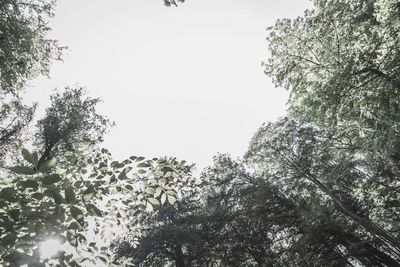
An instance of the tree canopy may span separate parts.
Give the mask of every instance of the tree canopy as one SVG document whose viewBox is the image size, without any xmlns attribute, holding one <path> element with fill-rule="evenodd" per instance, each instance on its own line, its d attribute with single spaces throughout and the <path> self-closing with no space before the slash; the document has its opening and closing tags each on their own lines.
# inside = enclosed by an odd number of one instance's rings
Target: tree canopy
<svg viewBox="0 0 400 267">
<path fill-rule="evenodd" d="M 48 38 L 47 19 L 53 16 L 54 2 L 42 0 L 22 1 L 0 2 L 0 162 L 3 169 L 0 184 L 0 266 L 80 266 L 89 262 L 94 265 L 175 266 L 400 266 L 400 151 L 399 118 L 400 62 L 400 6 L 397 0 L 313 0 L 314 7 L 295 19 L 281 19 L 268 29 L 269 60 L 264 63 L 265 70 L 277 87 L 291 91 L 287 116 L 261 126 L 250 141 L 248 150 L 242 158 L 234 159 L 227 154 L 217 154 L 212 165 L 204 169 L 198 177 L 193 173 L 194 165 L 171 157 L 147 159 L 137 155 L 121 161 L 113 160 L 110 152 L 100 143 L 113 123 L 96 111 L 100 99 L 91 97 L 83 88 L 67 87 L 54 93 L 43 118 L 38 120 L 35 129 L 30 125 L 36 106 L 22 105 L 20 92 L 29 80 L 39 74 L 46 74 L 52 59 L 57 59 L 61 50 L 56 41 Z M 58 240 L 65 248 L 47 259 L 40 254 L 40 244 L 49 239 Z M 177 6 L 185 1 L 165 1 L 166 6 Z M 29 142 L 23 138 L 23 131 L 30 128 Z"/>
<path fill-rule="evenodd" d="M 57 41 L 48 38 L 47 35 L 50 30 L 48 26 L 48 20 L 54 13 L 55 1 L 39 0 L 5 0 L 0 2 L 0 97 L 5 93 L 14 92 L 23 88 L 26 82 L 40 74 L 47 74 L 52 59 L 59 59 L 62 48 L 58 46 Z"/>
<path fill-rule="evenodd" d="M 282 87 L 291 92 L 288 115 L 273 123 L 264 124 L 254 135 L 244 159 L 235 161 L 224 155 L 217 156 L 214 165 L 203 172 L 199 201 L 178 200 L 178 205 L 184 205 L 186 209 L 167 211 L 175 218 L 189 218 L 183 221 L 172 221 L 158 216 L 148 218 L 150 227 L 133 247 L 121 242 L 117 255 L 125 254 L 137 256 L 133 262 L 139 266 L 172 262 L 179 266 L 399 266 L 400 254 L 398 218 L 399 166 L 398 154 L 399 146 L 398 118 L 399 102 L 399 31 L 400 7 L 397 1 L 387 0 L 352 1 L 316 0 L 312 9 L 295 19 L 281 19 L 268 29 L 269 60 L 264 63 L 265 70 L 277 87 Z M 196 241 L 201 243 L 205 250 L 198 250 Z"/>
</svg>

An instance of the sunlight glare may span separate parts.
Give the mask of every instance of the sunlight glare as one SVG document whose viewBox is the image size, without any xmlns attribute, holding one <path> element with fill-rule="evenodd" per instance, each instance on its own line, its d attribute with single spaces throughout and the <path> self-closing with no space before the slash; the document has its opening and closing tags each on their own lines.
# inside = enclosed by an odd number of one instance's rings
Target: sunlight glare
<svg viewBox="0 0 400 267">
<path fill-rule="evenodd" d="M 41 259 L 42 258 L 47 259 L 52 257 L 56 255 L 61 249 L 62 251 L 62 245 L 60 241 L 56 239 L 49 239 L 41 243 L 40 250 Z"/>
</svg>

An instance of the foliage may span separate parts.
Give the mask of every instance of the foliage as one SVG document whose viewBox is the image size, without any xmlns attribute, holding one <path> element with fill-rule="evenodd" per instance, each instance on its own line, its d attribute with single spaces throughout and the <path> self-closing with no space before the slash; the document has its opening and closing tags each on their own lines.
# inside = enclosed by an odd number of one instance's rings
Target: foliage
<svg viewBox="0 0 400 267">
<path fill-rule="evenodd" d="M 399 168 L 398 153 L 400 141 L 398 132 L 399 86 L 399 8 L 397 1 L 386 0 L 378 1 L 355 1 L 343 4 L 343 1 L 314 1 L 315 9 L 306 12 L 304 16 L 293 20 L 280 20 L 274 26 L 269 28 L 269 47 L 271 56 L 266 66 L 266 73 L 273 77 L 275 84 L 291 91 L 290 114 L 293 118 L 267 127 L 258 133 L 265 137 L 256 137 L 252 145 L 263 149 L 263 160 L 255 153 L 256 161 L 266 167 L 272 159 L 277 170 L 292 170 L 289 176 L 286 171 L 282 176 L 283 186 L 290 184 L 297 186 L 290 192 L 297 192 L 296 187 L 301 186 L 301 190 L 309 191 L 309 183 L 313 184 L 319 192 L 335 203 L 335 207 L 377 239 L 373 242 L 380 243 L 380 249 L 392 255 L 398 260 L 400 246 L 398 228 L 395 223 L 398 219 L 398 206 L 394 200 L 398 198 L 398 174 Z"/>
<path fill-rule="evenodd" d="M 36 134 L 31 140 L 35 146 L 34 151 L 22 149 L 21 130 L 31 121 L 35 108 L 22 105 L 17 91 L 36 74 L 47 72 L 49 62 L 60 50 L 54 41 L 47 39 L 46 19 L 52 16 L 53 2 L 34 0 L 28 2 L 8 1 L 0 2 L 0 97 L 3 102 L 0 111 L 0 154 L 5 158 L 9 149 L 14 154 L 20 149 L 24 161 L 10 168 L 0 184 L 0 264 L 8 266 L 44 266 L 48 265 L 79 266 L 88 261 L 96 265 L 178 266 L 400 266 L 399 189 L 400 182 L 399 95 L 400 86 L 399 59 L 400 4 L 394 0 L 314 0 L 314 8 L 295 20 L 283 19 L 268 29 L 270 58 L 265 65 L 265 72 L 272 77 L 276 85 L 291 91 L 289 114 L 273 123 L 263 124 L 253 137 L 244 159 L 233 160 L 229 155 L 217 155 L 212 166 L 206 168 L 198 179 L 192 174 L 193 166 L 173 158 L 149 159 L 133 156 L 123 161 L 113 161 L 109 151 L 98 146 L 111 123 L 95 110 L 99 100 L 88 97 L 82 88 L 68 88 L 53 95 L 45 117 L 38 121 Z M 49 259 L 41 258 L 39 245 L 50 238 L 60 240 L 66 249 Z M 165 6 L 178 5 L 178 1 L 165 0 Z"/>
<path fill-rule="evenodd" d="M 12 265 L 25 263 L 41 265 L 45 262 L 52 263 L 56 258 L 60 264 L 78 266 L 75 255 L 61 252 L 53 260 L 41 259 L 39 253 L 39 244 L 49 238 L 56 238 L 76 248 L 83 260 L 99 261 L 108 261 L 107 247 L 96 247 L 97 243 L 87 241 L 88 221 L 95 221 L 95 227 L 90 227 L 95 234 L 105 235 L 107 229 L 111 227 L 123 227 L 131 212 L 151 211 L 154 205 L 164 204 L 166 198 L 170 204 L 175 202 L 177 194 L 182 194 L 179 188 L 185 186 L 189 181 L 185 174 L 191 169 L 182 162 L 153 159 L 148 161 L 143 157 L 132 157 L 122 162 L 111 161 L 111 154 L 105 149 L 98 150 L 95 145 L 100 142 L 110 123 L 106 118 L 96 113 L 96 104 L 100 101 L 84 96 L 82 88 L 74 89 L 67 88 L 65 91 L 57 93 L 51 97 L 52 102 L 43 119 L 38 121 L 38 128 L 35 142 L 39 151 L 33 152 L 23 149 L 24 164 L 12 167 L 10 177 L 0 185 L 1 212 L 0 231 L 3 252 L 0 258 L 2 262 L 8 262 Z M 94 252 L 90 257 L 86 256 L 87 252 Z M 142 181 L 147 176 L 147 182 Z"/>
<path fill-rule="evenodd" d="M 174 6 L 178 6 L 178 3 L 183 3 L 186 1 L 184 0 L 164 0 L 164 4 L 169 7 L 173 5 Z"/>
<path fill-rule="evenodd" d="M 0 4 L 0 96 L 6 93 L 14 93 L 25 85 L 26 82 L 40 74 L 47 74 L 49 70 L 49 66 L 52 59 L 59 59 L 62 48 L 58 46 L 56 41 L 48 38 L 47 35 L 50 30 L 48 26 L 48 19 L 53 16 L 55 1 L 51 0 L 3 0 Z"/>
<path fill-rule="evenodd" d="M 87 240 L 89 229 L 104 237 L 107 228 L 119 226 L 124 226 L 124 221 L 131 211 L 140 212 L 152 210 L 154 204 L 175 203 L 177 195 L 183 194 L 179 188 L 188 183 L 185 173 L 192 168 L 183 162 L 159 160 L 146 160 L 142 157 L 133 157 L 122 162 L 111 161 L 111 156 L 106 149 L 98 149 L 96 145 L 101 139 L 111 124 L 107 119 L 96 112 L 95 108 L 100 100 L 86 97 L 83 88 L 66 88 L 63 92 L 57 92 L 51 96 L 51 105 L 46 111 L 45 117 L 38 121 L 35 138 L 30 139 L 36 147 L 34 153 L 22 148 L 23 163 L 10 168 L 6 177 L 4 172 L 0 188 L 0 265 L 17 266 L 26 264 L 30 266 L 43 266 L 56 263 L 62 266 L 79 266 L 81 262 L 89 260 L 95 263 L 98 259 L 106 264 L 109 258 L 106 246 Z M 9 154 L 13 155 L 15 160 L 23 143 L 21 135 L 32 119 L 36 106 L 23 106 L 19 93 L 29 80 L 40 74 L 47 74 L 52 59 L 60 59 L 62 48 L 58 46 L 56 41 L 46 37 L 50 30 L 47 20 L 53 16 L 55 1 L 37 0 L 21 1 L 1 1 L 0 6 L 0 96 L 1 101 L 0 116 L 0 151 L 3 164 L 9 163 Z M 42 259 L 39 250 L 40 243 L 50 238 L 54 238 L 65 244 L 67 251 L 61 251 L 51 259 Z M 149 177 L 150 184 L 143 183 L 143 176 Z M 75 247 L 75 252 L 71 253 L 69 247 Z M 159 192 L 158 201 L 154 192 Z M 88 224 L 94 221 L 94 227 Z"/>
<path fill-rule="evenodd" d="M 139 210 L 137 210 L 128 222 L 130 231 L 128 235 L 123 238 L 118 239 L 113 246 L 116 252 L 116 260 L 119 261 L 123 257 L 127 257 L 131 258 L 133 263 L 142 266 L 156 265 L 163 266 L 171 262 L 175 262 L 178 267 L 189 262 L 193 263 L 206 248 L 205 243 L 209 239 L 203 235 L 203 230 L 192 226 L 193 222 L 203 218 L 196 214 L 200 207 L 196 204 L 199 200 L 198 194 L 195 190 L 197 182 L 195 178 L 190 175 L 190 168 L 185 168 L 187 177 L 190 181 L 176 193 L 170 186 L 166 187 L 159 187 L 154 190 L 146 190 L 154 198 L 148 198 L 149 203 L 156 205 L 148 212 L 144 213 Z M 174 159 L 168 159 L 169 164 L 181 164 Z M 145 183 L 151 183 L 150 177 L 145 177 Z M 184 251 L 189 254 L 188 258 L 184 258 Z"/>
<path fill-rule="evenodd" d="M 72 89 L 67 87 L 63 92 L 57 92 L 51 96 L 51 106 L 47 108 L 45 117 L 37 122 L 37 126 L 38 130 L 36 136 L 36 145 L 43 150 L 42 155 L 38 162 L 38 168 L 42 164 L 45 159 L 50 159 L 55 150 L 59 152 L 69 151 L 73 150 L 74 146 L 81 143 L 97 143 L 101 141 L 104 134 L 112 123 L 107 119 L 96 112 L 95 107 L 101 101 L 98 99 L 93 99 L 89 97 L 85 97 L 83 88 Z"/>
<path fill-rule="evenodd" d="M 50 30 L 48 26 L 48 19 L 53 16 L 55 1 L 39 0 L 5 0 L 0 2 L 0 156 L 2 165 L 8 160 L 16 158 L 16 151 L 20 150 L 23 140 L 22 136 L 33 116 L 36 106 L 37 105 L 29 106 L 23 104 L 19 92 L 23 89 L 27 82 L 41 74 L 48 74 L 50 64 L 53 59 L 59 59 L 63 48 L 59 46 L 56 41 L 48 38 L 47 36 Z"/>
<path fill-rule="evenodd" d="M 12 158 L 16 158 L 17 156 L 15 152 L 19 151 L 19 147 L 20 148 L 23 141 L 22 135 L 23 131 L 32 120 L 36 105 L 30 106 L 24 105 L 18 97 L 11 96 L 4 99 L 0 100 L 0 165 L 3 165 Z"/>
<path fill-rule="evenodd" d="M 0 186 L 1 209 L 0 232 L 2 243 L 2 252 L 0 260 L 12 264 L 24 264 L 28 262 L 41 265 L 38 249 L 40 242 L 47 238 L 54 236 L 63 241 L 67 240 L 71 243 L 81 241 L 85 239 L 84 235 L 78 231 L 87 227 L 84 220 L 88 214 L 100 216 L 101 212 L 91 201 L 94 196 L 103 192 L 101 186 L 105 183 L 92 181 L 80 173 L 82 168 L 87 166 L 87 157 L 93 156 L 94 151 L 85 156 L 81 148 L 99 142 L 94 137 L 103 135 L 108 121 L 95 112 L 95 106 L 98 101 L 83 97 L 81 88 L 54 95 L 52 99 L 52 105 L 47 111 L 46 116 L 38 122 L 37 142 L 39 150 L 42 144 L 46 145 L 41 152 L 30 152 L 26 149 L 22 149 L 22 155 L 26 163 L 9 169 L 18 175 L 10 174 L 8 179 L 4 179 Z M 65 261 L 69 262 L 72 258 L 60 253 L 61 262 Z M 82 212 L 82 208 L 86 208 L 86 212 Z M 58 165 L 55 155 L 58 155 Z M 99 159 L 103 156 L 98 153 Z M 99 127 L 98 120 L 102 123 Z M 72 219 L 76 220 L 73 224 Z"/>
<path fill-rule="evenodd" d="M 398 260 L 398 234 L 393 228 L 397 219 L 396 206 L 386 211 L 384 218 L 377 218 L 374 214 L 384 209 L 380 203 L 383 199 L 373 190 L 365 188 L 365 183 L 370 178 L 363 168 L 367 164 L 363 159 L 353 154 L 351 150 L 343 149 L 341 140 L 332 139 L 329 131 L 324 131 L 310 125 L 302 124 L 286 117 L 274 124 L 265 125 L 256 134 L 252 141 L 247 157 L 248 163 L 252 165 L 254 169 L 287 195 L 301 199 L 302 205 L 313 205 L 318 202 L 319 210 L 314 211 L 314 216 L 318 217 L 327 210 L 337 213 L 334 221 L 338 222 L 336 233 L 340 230 L 346 233 L 346 238 L 342 237 L 338 240 L 347 240 L 347 235 L 351 236 L 350 243 L 352 239 L 367 243 L 370 250 L 376 250 L 369 254 L 361 255 L 359 261 L 373 261 L 367 257 L 373 253 L 378 254 L 382 257 L 381 262 L 388 261 L 391 265 Z M 342 244 L 347 250 L 352 252 L 347 243 Z"/>
<path fill-rule="evenodd" d="M 347 1 L 341 0 L 314 0 L 314 9 L 306 11 L 304 16 L 292 20 L 282 19 L 269 29 L 269 40 L 270 59 L 264 64 L 266 73 L 272 77 L 276 85 L 290 90 L 291 96 L 288 116 L 275 122 L 263 125 L 255 134 L 243 161 L 235 161 L 224 155 L 216 157 L 214 165 L 203 172 L 201 186 L 198 198 L 179 200 L 174 208 L 160 208 L 154 216 L 148 215 L 139 222 L 132 220 L 132 225 L 143 225 L 144 234 L 132 243 L 121 243 L 117 251 L 120 255 L 132 255 L 134 265 L 143 266 L 173 263 L 177 266 L 388 266 L 400 266 L 399 202 L 399 137 L 398 126 L 400 77 L 399 68 L 400 7 L 398 1 L 388 0 Z M 197 249 L 199 243 L 204 250 Z"/>
<path fill-rule="evenodd" d="M 291 96 L 290 109 L 294 115 L 315 123 L 320 127 L 332 127 L 335 133 L 351 136 L 355 145 L 367 151 L 375 152 L 374 160 L 397 158 L 399 146 L 399 109 L 400 71 L 399 66 L 400 32 L 399 3 L 394 0 L 343 1 L 335 0 L 314 1 L 314 9 L 306 12 L 304 16 L 293 20 L 286 19 L 280 20 L 269 29 L 268 39 L 271 56 L 265 66 L 265 72 L 272 77 L 276 85 L 290 90 Z"/>
<path fill-rule="evenodd" d="M 173 203 L 174 199 L 171 195 L 181 194 L 179 188 L 187 183 L 186 172 L 190 167 L 178 162 L 168 162 L 161 159 L 146 160 L 142 157 L 133 157 L 123 162 L 111 161 L 111 154 L 105 149 L 99 150 L 90 146 L 83 149 L 68 152 L 61 158 L 61 162 L 56 164 L 54 159 L 46 160 L 38 171 L 25 166 L 16 166 L 10 169 L 16 173 L 11 183 L 1 186 L 0 195 L 0 223 L 1 249 L 2 253 L 0 260 L 12 264 L 31 264 L 43 266 L 44 263 L 52 263 L 56 259 L 59 264 L 71 266 L 79 266 L 77 260 L 106 261 L 110 258 L 107 252 L 108 248 L 87 240 L 88 221 L 95 220 L 95 227 L 91 230 L 104 237 L 107 230 L 118 225 L 124 228 L 127 219 L 137 213 L 152 210 L 153 205 L 159 205 L 166 194 L 169 202 Z M 64 251 L 50 259 L 40 259 L 38 244 L 50 238 L 56 238 L 78 249 L 75 254 L 69 254 Z M 38 154 L 23 150 L 23 156 L 28 163 L 33 164 L 38 162 Z M 144 177 L 151 177 L 149 183 L 143 183 Z M 155 191 L 160 192 L 158 196 L 153 195 Z"/>
</svg>

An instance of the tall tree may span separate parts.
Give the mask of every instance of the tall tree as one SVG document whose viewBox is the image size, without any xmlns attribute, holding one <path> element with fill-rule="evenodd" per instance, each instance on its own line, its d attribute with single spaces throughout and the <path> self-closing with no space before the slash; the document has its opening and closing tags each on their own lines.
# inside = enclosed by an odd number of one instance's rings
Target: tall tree
<svg viewBox="0 0 400 267">
<path fill-rule="evenodd" d="M 39 169 L 43 162 L 51 158 L 52 153 L 70 151 L 75 147 L 84 143 L 89 144 L 95 144 L 101 142 L 105 133 L 112 124 L 110 121 L 96 112 L 96 106 L 101 100 L 88 97 L 85 97 L 85 93 L 83 88 L 67 88 L 63 91 L 54 93 L 51 97 L 51 106 L 47 108 L 45 117 L 37 122 L 37 126 L 38 130 L 36 136 L 36 145 L 43 151 L 36 167 Z"/>
<path fill-rule="evenodd" d="M 359 263 L 368 266 L 400 266 L 391 256 L 379 250 L 364 234 L 360 236 L 360 227 L 342 215 L 312 187 L 308 190 L 313 193 L 307 197 L 298 187 L 292 187 L 286 191 L 284 187 L 275 180 L 282 180 L 273 173 L 259 168 L 252 170 L 242 162 L 238 162 L 225 155 L 215 157 L 214 165 L 206 169 L 202 175 L 202 184 L 199 192 L 190 197 L 178 200 L 173 206 L 157 207 L 155 213 L 142 214 L 132 219 L 131 234 L 134 238 L 127 239 L 117 245 L 116 257 L 131 256 L 134 266 L 165 265 L 173 263 L 177 266 L 321 266 L 341 266 Z"/>
<path fill-rule="evenodd" d="M 375 191 L 363 192 L 363 184 L 369 176 L 362 171 L 363 160 L 354 155 L 353 151 L 341 148 L 341 143 L 331 138 L 329 130 L 326 132 L 310 125 L 298 123 L 292 119 L 286 118 L 274 124 L 270 124 L 260 129 L 253 139 L 247 157 L 248 162 L 253 165 L 259 173 L 269 173 L 270 181 L 288 194 L 311 200 L 320 199 L 319 201 L 330 208 L 338 211 L 343 216 L 368 233 L 372 241 L 380 243 L 380 249 L 390 255 L 395 255 L 394 262 L 399 256 L 398 233 L 390 231 L 391 223 L 386 224 L 379 221 L 373 216 L 375 210 L 383 209 L 380 205 L 374 205 L 363 198 L 363 194 L 373 194 L 380 193 Z M 386 222 L 390 222 L 398 216 L 394 212 L 391 219 L 386 218 Z M 348 226 L 344 225 L 341 227 L 345 230 Z"/>
<path fill-rule="evenodd" d="M 38 122 L 38 130 L 36 143 L 40 152 L 33 152 L 23 149 L 22 154 L 26 164 L 10 168 L 11 172 L 8 178 L 4 177 L 0 185 L 0 202 L 1 210 L 0 230 L 2 252 L 0 256 L 0 262 L 17 262 L 21 256 L 24 262 L 40 262 L 40 256 L 34 248 L 42 240 L 48 236 L 63 234 L 67 228 L 66 224 L 72 217 L 84 227 L 83 214 L 79 207 L 74 203 L 79 203 L 74 195 L 82 190 L 82 199 L 90 215 L 99 215 L 100 211 L 88 201 L 94 197 L 95 189 L 99 189 L 100 184 L 82 186 L 70 176 L 78 173 L 89 164 L 85 161 L 94 155 L 82 150 L 81 145 L 94 145 L 103 134 L 108 126 L 108 120 L 96 113 L 95 106 L 99 100 L 84 97 L 82 89 L 68 89 L 64 92 L 53 95 L 51 105 L 47 110 L 45 117 Z M 70 204 L 70 215 L 66 217 L 66 204 Z M 58 168 L 56 168 L 56 155 L 59 161 Z M 60 167 L 64 164 L 64 170 Z M 21 251 L 27 253 L 21 255 Z M 72 161 L 75 165 L 71 166 Z"/>
<path fill-rule="evenodd" d="M 9 156 L 19 149 L 22 141 L 21 135 L 23 131 L 32 119 L 36 105 L 30 106 L 22 104 L 22 100 L 19 93 L 29 80 L 41 74 L 47 75 L 50 64 L 53 59 L 60 59 L 61 52 L 63 48 L 58 45 L 56 41 L 47 37 L 50 30 L 48 23 L 49 18 L 53 16 L 55 1 L 39 0 L 5 0 L 0 2 L 0 150 L 1 160 L 0 164 L 4 165 L 4 161 L 9 160 Z"/>
<path fill-rule="evenodd" d="M 327 170 L 333 163 L 337 170 L 348 169 L 353 173 L 342 174 L 333 172 L 329 175 L 323 172 L 318 175 L 303 172 L 303 178 L 307 179 L 323 191 L 336 203 L 336 208 L 341 209 L 373 235 L 383 244 L 399 253 L 399 234 L 397 225 L 399 206 L 396 200 L 399 196 L 399 178 L 400 162 L 398 158 L 400 145 L 399 124 L 400 57 L 399 52 L 400 21 L 398 1 L 387 0 L 349 1 L 323 0 L 314 2 L 314 9 L 306 11 L 305 15 L 294 20 L 282 19 L 269 29 L 269 48 L 272 56 L 265 65 L 266 73 L 270 75 L 277 86 L 282 86 L 291 91 L 290 114 L 299 125 L 287 132 L 288 136 L 312 129 L 318 133 L 315 137 L 309 139 L 311 150 L 302 156 L 303 161 L 291 164 L 298 169 L 312 167 L 313 162 L 324 163 L 318 168 Z M 289 155 L 299 154 L 300 144 L 301 138 L 297 134 L 291 138 L 282 138 L 286 146 L 292 146 L 292 149 L 281 153 L 281 157 L 286 157 L 286 162 L 292 161 Z M 316 149 L 317 145 L 347 160 L 339 164 L 322 158 L 321 149 Z M 355 208 L 356 215 L 364 213 L 361 218 L 348 212 L 346 207 L 336 195 L 346 195 L 353 205 L 358 203 Z M 276 136 L 287 127 L 281 122 L 271 128 Z M 281 147 L 276 144 L 270 146 L 278 151 Z M 350 189 L 350 196 L 346 191 L 346 183 Z"/>
<path fill-rule="evenodd" d="M 79 266 L 74 255 L 61 251 L 50 259 L 42 259 L 37 245 L 49 238 L 55 238 L 69 246 L 76 247 L 77 253 L 91 256 L 82 258 L 96 264 L 98 260 L 108 263 L 107 247 L 100 247 L 94 242 L 87 243 L 88 218 L 97 222 L 93 232 L 102 234 L 108 227 L 125 226 L 133 211 L 139 213 L 145 210 L 150 212 L 157 201 L 154 197 L 156 191 L 161 190 L 161 205 L 166 198 L 170 204 L 174 202 L 182 187 L 188 188 L 192 183 L 186 174 L 190 168 L 183 162 L 159 160 L 157 159 L 147 160 L 143 157 L 132 157 L 121 162 L 111 160 L 111 154 L 106 150 L 97 147 L 110 124 L 108 120 L 96 112 L 96 106 L 100 100 L 86 97 L 82 88 L 73 89 L 68 88 L 64 91 L 55 93 L 51 98 L 52 102 L 43 119 L 39 120 L 35 143 L 37 151 L 22 150 L 23 164 L 9 168 L 10 172 L 8 177 L 3 177 L 0 186 L 0 264 L 8 266 L 18 266 L 26 264 L 33 266 L 45 266 L 45 264 L 60 264 L 64 266 Z M 145 177 L 149 177 L 148 182 L 144 183 Z"/>
<path fill-rule="evenodd" d="M 50 30 L 48 26 L 48 19 L 53 16 L 55 1 L 51 0 L 5 0 L 0 2 L 0 96 L 6 93 L 12 92 L 14 93 L 22 88 L 26 82 L 40 74 L 47 74 L 52 59 L 59 59 L 62 48 L 58 46 L 56 41 L 47 37 Z"/>
<path fill-rule="evenodd" d="M 305 12 L 305 15 L 294 20 L 282 19 L 269 29 L 268 39 L 271 56 L 265 64 L 265 72 L 272 77 L 275 84 L 291 91 L 290 109 L 295 116 L 314 122 L 320 127 L 333 127 L 333 131 L 352 135 L 355 144 L 366 151 L 373 153 L 375 160 L 385 160 L 398 165 L 400 109 L 400 54 L 400 18 L 399 13 L 400 7 L 397 0 L 362 0 L 352 1 L 330 0 L 315 0 L 313 9 Z"/>
</svg>

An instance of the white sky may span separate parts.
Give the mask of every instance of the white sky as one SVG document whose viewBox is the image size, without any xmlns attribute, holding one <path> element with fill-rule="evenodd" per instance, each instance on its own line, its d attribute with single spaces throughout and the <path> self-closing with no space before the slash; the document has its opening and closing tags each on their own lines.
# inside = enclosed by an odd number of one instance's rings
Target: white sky
<svg viewBox="0 0 400 267">
<path fill-rule="evenodd" d="M 218 152 L 229 153 L 236 157 L 243 155 L 253 134 L 263 122 L 272 121 L 284 114 L 288 94 L 282 89 L 274 88 L 271 81 L 263 72 L 261 61 L 265 60 L 267 55 L 266 28 L 278 18 L 299 16 L 311 4 L 306 0 L 190 0 L 176 8 L 165 8 L 161 0 L 59 0 L 55 16 L 50 25 L 53 29 L 51 36 L 69 47 L 63 62 L 53 64 L 50 79 L 40 78 L 34 81 L 26 96 L 27 100 L 40 103 L 39 115 L 43 114 L 43 109 L 48 105 L 50 92 L 55 88 L 77 85 L 85 86 L 93 97 L 101 97 L 104 101 L 99 110 L 117 124 L 106 137 L 104 146 L 108 148 L 116 159 L 123 159 L 133 155 L 142 155 L 147 157 L 174 156 L 198 164 L 198 170 L 212 163 L 212 156 Z"/>
</svg>

